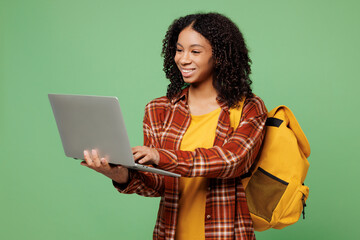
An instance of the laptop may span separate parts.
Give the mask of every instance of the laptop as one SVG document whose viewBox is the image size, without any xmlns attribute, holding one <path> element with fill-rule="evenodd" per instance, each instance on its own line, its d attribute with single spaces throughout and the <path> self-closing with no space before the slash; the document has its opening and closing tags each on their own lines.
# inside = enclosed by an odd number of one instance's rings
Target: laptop
<svg viewBox="0 0 360 240">
<path fill-rule="evenodd" d="M 130 145 L 118 99 L 116 97 L 102 96 L 77 95 L 59 94 L 48 94 L 50 102 L 59 132 L 64 150 L 66 156 L 76 159 L 84 159 L 83 151 L 86 150 L 96 149 L 101 157 L 107 157 L 109 163 L 114 164 L 141 171 L 151 172 L 174 177 L 180 177 L 180 175 L 171 172 L 148 166 L 135 163 Z"/>
</svg>

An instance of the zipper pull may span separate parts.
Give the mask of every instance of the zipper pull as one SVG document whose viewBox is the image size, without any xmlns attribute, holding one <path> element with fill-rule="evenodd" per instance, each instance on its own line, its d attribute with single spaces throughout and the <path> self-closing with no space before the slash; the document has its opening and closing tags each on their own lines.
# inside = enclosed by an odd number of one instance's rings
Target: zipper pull
<svg viewBox="0 0 360 240">
<path fill-rule="evenodd" d="M 306 205 L 305 200 L 305 196 L 304 193 L 302 199 L 303 209 L 302 213 L 303 215 L 303 219 L 305 219 L 305 209 Z"/>
</svg>

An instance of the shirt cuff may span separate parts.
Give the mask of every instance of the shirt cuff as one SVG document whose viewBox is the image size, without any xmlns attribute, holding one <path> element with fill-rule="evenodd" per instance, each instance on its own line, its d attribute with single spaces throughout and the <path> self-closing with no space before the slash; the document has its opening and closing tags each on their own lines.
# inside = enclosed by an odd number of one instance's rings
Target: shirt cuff
<svg viewBox="0 0 360 240">
<path fill-rule="evenodd" d="M 134 176 L 136 171 L 132 170 L 133 169 L 128 169 L 128 171 L 129 177 L 127 182 L 125 183 L 121 183 L 123 184 L 114 181 L 113 179 L 112 182 L 112 183 L 114 187 L 120 191 L 122 191 L 122 192 L 126 190 L 134 178 Z"/>
</svg>

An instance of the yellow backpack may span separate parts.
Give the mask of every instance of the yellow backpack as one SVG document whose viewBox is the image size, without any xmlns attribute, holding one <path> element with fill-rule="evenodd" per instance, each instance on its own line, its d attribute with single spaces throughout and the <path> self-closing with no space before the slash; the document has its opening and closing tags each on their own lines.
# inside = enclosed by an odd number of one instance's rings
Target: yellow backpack
<svg viewBox="0 0 360 240">
<path fill-rule="evenodd" d="M 272 228 L 281 229 L 298 221 L 302 211 L 305 218 L 304 208 L 309 192 L 309 188 L 303 184 L 309 167 L 309 163 L 307 159 L 310 154 L 310 147 L 306 137 L 292 112 L 285 106 L 279 106 L 268 113 L 268 118 L 266 122 L 266 135 L 258 156 L 258 160 L 257 165 L 253 167 L 251 176 L 244 177 L 242 180 L 245 190 L 248 205 L 253 222 L 255 231 L 263 231 Z"/>
</svg>

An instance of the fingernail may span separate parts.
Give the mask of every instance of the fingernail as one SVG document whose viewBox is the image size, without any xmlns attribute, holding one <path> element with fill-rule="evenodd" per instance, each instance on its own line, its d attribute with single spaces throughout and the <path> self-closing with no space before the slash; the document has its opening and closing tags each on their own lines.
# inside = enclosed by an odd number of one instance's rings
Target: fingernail
<svg viewBox="0 0 360 240">
<path fill-rule="evenodd" d="M 85 149 L 84 151 L 84 155 L 87 155 L 87 151 Z"/>
<path fill-rule="evenodd" d="M 95 149 L 92 149 L 92 154 L 95 155 L 96 153 Z"/>
</svg>

